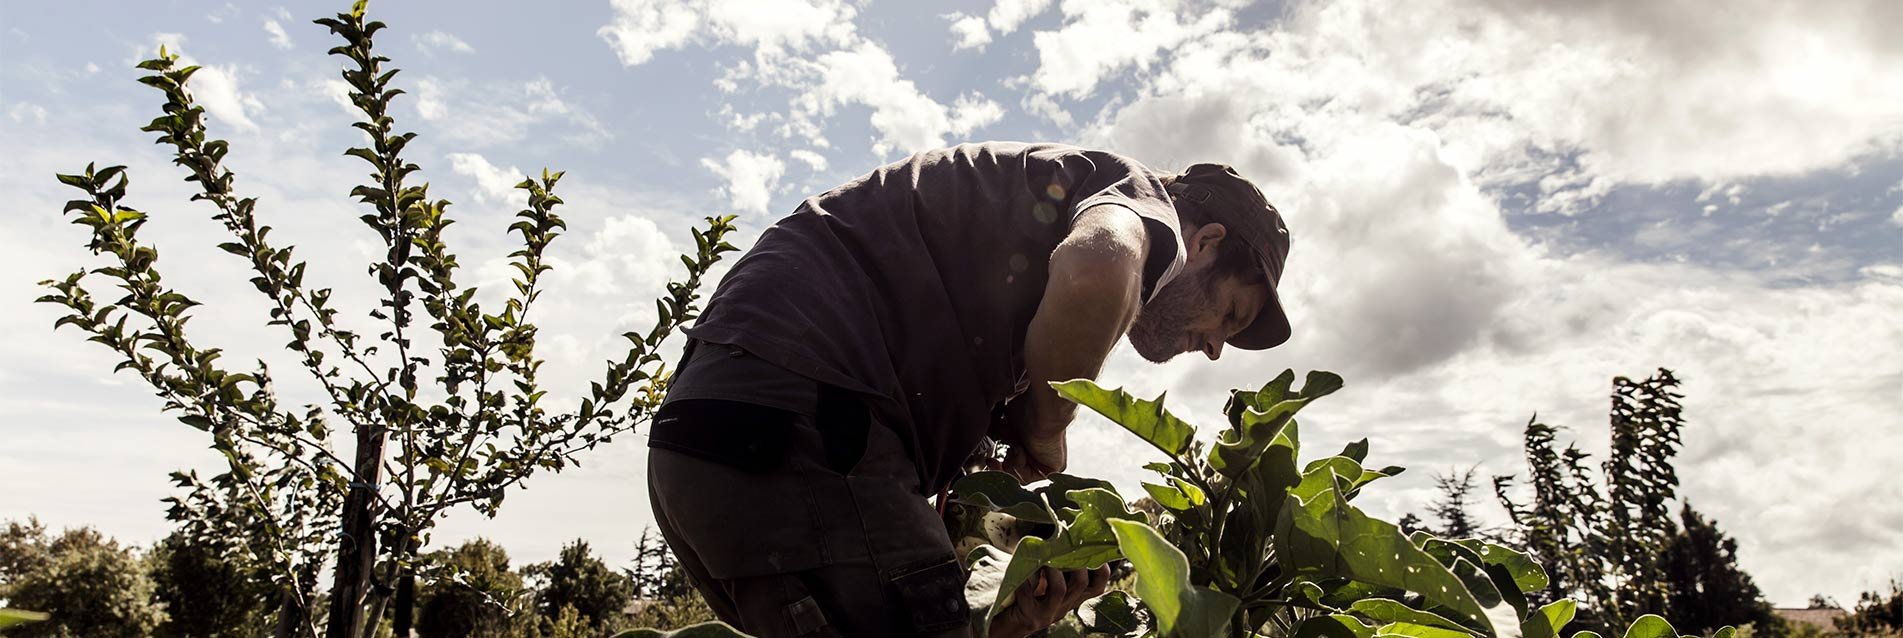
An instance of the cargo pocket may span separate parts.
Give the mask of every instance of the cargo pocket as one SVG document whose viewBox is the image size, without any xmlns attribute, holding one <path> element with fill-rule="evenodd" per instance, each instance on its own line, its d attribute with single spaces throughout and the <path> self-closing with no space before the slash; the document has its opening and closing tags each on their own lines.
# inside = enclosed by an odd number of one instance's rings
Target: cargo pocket
<svg viewBox="0 0 1903 638">
<path fill-rule="evenodd" d="M 922 635 L 950 630 L 966 625 L 969 621 L 969 610 L 964 593 L 965 573 L 956 559 L 948 559 L 898 571 L 891 581 L 899 594 L 914 631 Z"/>
</svg>

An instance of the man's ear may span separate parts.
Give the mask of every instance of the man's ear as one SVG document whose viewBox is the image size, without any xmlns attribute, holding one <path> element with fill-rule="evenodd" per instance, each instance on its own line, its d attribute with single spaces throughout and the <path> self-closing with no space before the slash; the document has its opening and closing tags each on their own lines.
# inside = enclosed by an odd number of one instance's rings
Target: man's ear
<svg viewBox="0 0 1903 638">
<path fill-rule="evenodd" d="M 1219 247 L 1226 235 L 1226 229 L 1222 224 L 1212 222 L 1201 226 L 1189 237 L 1185 243 L 1188 252 L 1186 261 L 1191 262 L 1214 261 Z"/>
</svg>

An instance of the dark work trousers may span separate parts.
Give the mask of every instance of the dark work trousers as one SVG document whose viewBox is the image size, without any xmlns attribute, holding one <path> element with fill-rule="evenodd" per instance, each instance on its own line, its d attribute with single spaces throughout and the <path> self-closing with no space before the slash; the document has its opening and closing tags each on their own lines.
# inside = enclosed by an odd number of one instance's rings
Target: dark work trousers
<svg viewBox="0 0 1903 638">
<path fill-rule="evenodd" d="M 856 395 L 788 372 L 729 345 L 691 341 L 665 404 L 657 411 L 651 433 L 648 474 L 651 501 L 660 530 L 691 580 L 721 619 L 752 635 L 768 638 L 811 636 L 968 636 L 969 611 L 963 597 L 964 574 L 941 519 L 918 490 L 917 473 L 897 435 L 871 418 Z"/>
</svg>

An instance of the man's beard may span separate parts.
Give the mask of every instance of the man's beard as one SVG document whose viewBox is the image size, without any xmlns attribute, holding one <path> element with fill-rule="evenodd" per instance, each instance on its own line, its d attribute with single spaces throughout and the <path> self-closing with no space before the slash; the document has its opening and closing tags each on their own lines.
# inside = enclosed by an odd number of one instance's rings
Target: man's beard
<svg viewBox="0 0 1903 638">
<path fill-rule="evenodd" d="M 1169 282 L 1147 303 L 1142 306 L 1128 333 L 1128 339 L 1138 354 L 1150 362 L 1163 363 L 1177 355 L 1187 339 L 1189 325 L 1202 313 L 1206 312 L 1212 296 L 1213 277 L 1207 271 L 1186 277 L 1180 277 Z"/>
</svg>

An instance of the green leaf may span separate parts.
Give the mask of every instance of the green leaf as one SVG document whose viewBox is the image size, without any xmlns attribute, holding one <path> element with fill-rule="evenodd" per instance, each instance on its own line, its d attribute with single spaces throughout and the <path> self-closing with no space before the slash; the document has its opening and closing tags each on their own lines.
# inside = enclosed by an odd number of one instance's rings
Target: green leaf
<svg viewBox="0 0 1903 638">
<path fill-rule="evenodd" d="M 987 543 L 974 549 L 965 558 L 967 576 L 964 592 L 967 603 L 973 614 L 972 628 L 978 635 L 974 638 L 985 638 L 984 633 L 988 628 L 991 607 L 1002 599 L 999 589 L 1013 555 Z"/>
<path fill-rule="evenodd" d="M 1089 600 L 1082 604 L 1077 611 L 1077 616 L 1084 629 L 1092 633 L 1125 636 L 1138 634 L 1144 630 L 1142 619 L 1138 616 L 1135 605 L 1124 591 L 1111 591 Z"/>
<path fill-rule="evenodd" d="M 1675 629 L 1666 619 L 1654 614 L 1646 614 L 1635 621 L 1626 631 L 1625 638 L 1680 638 Z"/>
<path fill-rule="evenodd" d="M 1341 378 L 1333 373 L 1314 371 L 1309 373 L 1300 392 L 1290 389 L 1294 379 L 1293 370 L 1287 370 L 1255 394 L 1240 392 L 1234 396 L 1245 406 L 1237 428 L 1225 430 L 1208 456 L 1209 465 L 1226 476 L 1235 477 L 1250 468 L 1282 431 L 1294 423 L 1293 417 L 1301 409 L 1314 400 L 1332 393 L 1342 386 Z"/>
<path fill-rule="evenodd" d="M 1169 476 L 1170 486 L 1145 483 L 1141 485 L 1160 505 L 1175 511 L 1186 511 L 1194 507 L 1199 507 L 1205 504 L 1207 500 L 1205 493 L 1198 487 L 1180 478 Z"/>
<path fill-rule="evenodd" d="M 1521 624 L 1521 633 L 1523 638 L 1559 638 L 1559 633 L 1576 615 L 1576 604 L 1571 599 L 1561 599 L 1540 608 L 1525 618 Z"/>
<path fill-rule="evenodd" d="M 983 471 L 968 475 L 955 482 L 952 489 L 954 502 L 1002 512 L 1018 519 L 1053 524 L 1057 523 L 1054 513 L 1047 509 L 1042 498 L 1037 494 L 1025 488 L 1012 476 L 1003 472 Z"/>
<path fill-rule="evenodd" d="M 1420 594 L 1426 601 L 1454 613 L 1453 621 L 1493 632 L 1482 606 L 1459 578 L 1433 557 L 1414 545 L 1397 526 L 1368 516 L 1346 502 L 1339 490 L 1327 490 L 1304 500 L 1292 492 L 1281 509 L 1274 541 L 1276 552 L 1293 573 L 1314 578 L 1348 578 L 1368 584 L 1396 587 Z M 1324 465 L 1313 471 L 1333 474 L 1329 466 Z"/>
<path fill-rule="evenodd" d="M 1296 627 L 1291 638 L 1373 638 L 1374 628 L 1364 624 L 1357 618 L 1343 614 L 1331 614 L 1304 619 Z"/>
<path fill-rule="evenodd" d="M 1391 623 L 1400 622 L 1437 627 L 1464 632 L 1468 631 L 1458 623 L 1436 614 L 1411 608 L 1396 600 L 1381 598 L 1357 600 L 1347 610 L 1353 613 L 1359 614 L 1372 620 Z"/>
<path fill-rule="evenodd" d="M 0 628 L 4 628 L 27 623 L 45 621 L 50 617 L 48 613 L 8 608 L 0 608 Z"/>
<path fill-rule="evenodd" d="M 1226 593 L 1193 585 L 1189 577 L 1189 565 L 1185 554 L 1166 540 L 1151 525 L 1129 520 L 1110 520 L 1109 524 L 1124 555 L 1135 567 L 1138 577 L 1134 587 L 1135 592 L 1153 614 L 1161 636 L 1203 637 L 1220 635 L 1226 630 L 1230 616 L 1239 604 L 1239 599 Z"/>
<path fill-rule="evenodd" d="M 1478 553 L 1485 565 L 1502 567 L 1511 577 L 1513 584 L 1522 592 L 1532 592 L 1542 590 L 1549 584 L 1549 577 L 1539 563 L 1529 555 L 1504 546 L 1475 539 L 1465 539 L 1453 542 Z"/>
<path fill-rule="evenodd" d="M 1054 382 L 1050 385 L 1062 397 L 1091 409 L 1135 434 L 1174 459 L 1179 458 L 1188 449 L 1195 429 L 1164 409 L 1165 393 L 1152 400 L 1138 399 L 1121 389 L 1104 389 L 1086 378 L 1063 382 Z"/>
<path fill-rule="evenodd" d="M 1078 507 L 1068 520 L 1058 522 L 1058 530 L 1048 538 L 1026 537 L 1019 541 L 999 586 L 998 595 L 987 616 L 987 620 L 1008 607 L 1015 592 L 1043 567 L 1048 566 L 1060 569 L 1094 569 L 1119 556 L 1119 539 L 1108 525 L 1114 521 L 1144 521 L 1144 514 L 1131 511 L 1116 493 L 1101 487 L 1070 492 L 1067 496 Z"/>
<path fill-rule="evenodd" d="M 1375 638 L 1381 638 L 1385 636 L 1394 636 L 1412 638 L 1471 638 L 1473 634 L 1463 631 L 1459 631 L 1426 625 L 1402 622 L 1395 622 L 1378 628 L 1375 633 Z"/>
</svg>

